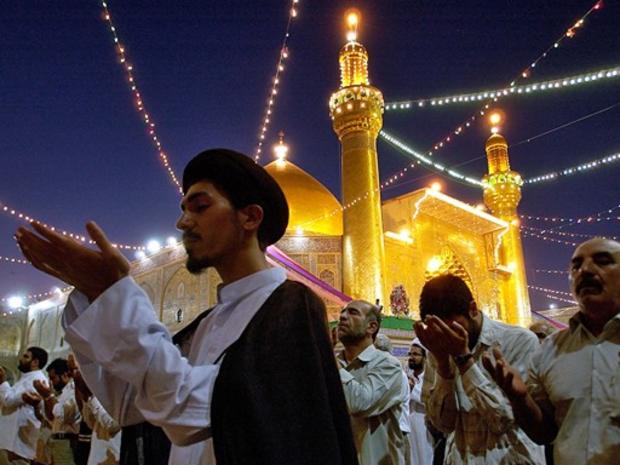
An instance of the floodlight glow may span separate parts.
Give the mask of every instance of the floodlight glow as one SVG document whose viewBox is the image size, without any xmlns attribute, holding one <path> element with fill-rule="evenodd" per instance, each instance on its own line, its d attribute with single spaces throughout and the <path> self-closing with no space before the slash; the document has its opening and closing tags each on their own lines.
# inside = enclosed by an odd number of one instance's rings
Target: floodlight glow
<svg viewBox="0 0 620 465">
<path fill-rule="evenodd" d="M 171 236 L 166 239 L 166 243 L 168 247 L 173 247 L 177 245 L 177 240 L 175 237 Z"/>
<path fill-rule="evenodd" d="M 426 268 L 428 272 L 433 273 L 438 271 L 441 267 L 443 262 L 440 256 L 433 256 L 429 261 Z"/>
<path fill-rule="evenodd" d="M 140 250 L 135 253 L 135 258 L 138 260 L 142 260 L 147 257 L 146 256 L 145 252 L 141 250 Z"/>
<path fill-rule="evenodd" d="M 433 182 L 431 185 L 431 188 L 433 191 L 440 192 L 442 188 L 441 183 L 437 182 Z"/>
<path fill-rule="evenodd" d="M 13 297 L 9 297 L 7 301 L 8 303 L 9 308 L 13 309 L 17 309 L 23 306 L 23 298 L 19 296 L 11 296 Z"/>
<path fill-rule="evenodd" d="M 146 248 L 149 253 L 154 254 L 160 251 L 161 249 L 161 244 L 156 240 L 151 240 L 147 242 Z"/>
</svg>

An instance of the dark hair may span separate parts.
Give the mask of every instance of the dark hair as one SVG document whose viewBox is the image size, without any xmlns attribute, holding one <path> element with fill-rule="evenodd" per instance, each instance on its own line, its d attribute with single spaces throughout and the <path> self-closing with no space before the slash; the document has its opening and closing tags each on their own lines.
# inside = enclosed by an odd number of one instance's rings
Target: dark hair
<svg viewBox="0 0 620 465">
<path fill-rule="evenodd" d="M 427 315 L 434 315 L 440 318 L 448 318 L 457 315 L 468 315 L 470 305 L 473 300 L 473 296 L 468 286 L 460 277 L 451 274 L 447 274 L 433 278 L 424 284 L 420 297 L 419 304 L 420 314 L 423 321 Z"/>
<path fill-rule="evenodd" d="M 69 368 L 67 360 L 60 358 L 56 358 L 58 359 L 53 360 L 46 369 L 48 373 L 52 370 L 54 370 L 57 375 L 61 375 L 66 373 L 69 372 Z"/>
<path fill-rule="evenodd" d="M 37 359 L 39 362 L 39 369 L 43 369 L 47 363 L 48 359 L 48 353 L 43 349 L 39 347 L 34 346 L 27 348 L 27 351 L 31 353 L 32 357 L 32 359 Z"/>
</svg>

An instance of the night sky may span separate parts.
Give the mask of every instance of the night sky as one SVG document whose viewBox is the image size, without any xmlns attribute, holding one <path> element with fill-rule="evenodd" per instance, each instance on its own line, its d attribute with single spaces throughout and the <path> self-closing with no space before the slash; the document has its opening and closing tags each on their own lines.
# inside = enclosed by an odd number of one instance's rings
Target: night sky
<svg viewBox="0 0 620 465">
<path fill-rule="evenodd" d="M 95 219 L 114 241 L 135 245 L 174 234 L 180 196 L 167 175 L 139 117 L 99 1 L 8 1 L 0 14 L 0 202 L 63 229 L 82 232 L 85 221 Z M 328 115 L 327 98 L 339 85 L 338 51 L 344 43 L 343 13 L 353 5 L 363 14 L 359 39 L 369 50 L 371 83 L 382 90 L 387 101 L 441 96 L 504 87 L 594 5 L 595 1 L 429 1 L 395 0 L 345 2 L 300 0 L 298 17 L 292 22 L 289 53 L 266 142 L 270 148 L 282 129 L 291 148 L 289 159 L 323 182 L 339 198 L 339 146 Z M 291 4 L 286 1 L 107 1 L 146 107 L 177 175 L 197 152 L 209 147 L 230 147 L 250 154 L 254 149 Z M 497 103 L 509 117 L 502 131 L 509 143 L 512 167 L 527 178 L 620 152 L 620 78 L 567 89 L 508 98 Z M 552 79 L 620 65 L 620 2 L 605 0 L 604 7 L 592 13 L 576 34 L 538 63 L 528 82 Z M 619 162 L 598 170 L 524 187 L 520 214 L 581 218 L 620 205 Z M 385 112 L 384 129 L 423 153 L 481 108 L 479 103 Z M 539 273 L 537 269 L 566 270 L 573 247 L 524 236 L 528 278 L 532 285 L 567 291 L 567 275 Z M 489 127 L 479 122 L 434 156 L 436 161 L 477 178 L 487 170 L 483 150 Z M 56 283 L 27 265 L 0 263 L 0 297 L 49 291 Z M 384 193 L 385 199 L 442 180 L 444 192 L 471 203 L 481 202 L 482 190 L 446 179 L 418 167 Z M 381 179 L 403 169 L 411 160 L 382 140 L 378 142 Z M 12 236 L 20 222 L 0 211 L 0 256 L 20 257 Z M 620 235 L 617 221 L 565 227 L 559 231 L 582 234 Z M 614 105 L 611 109 L 527 143 L 534 136 Z M 558 303 L 532 290 L 533 309 L 541 309 Z M 543 229 L 550 224 L 525 220 L 524 225 Z M 552 235 L 556 239 L 579 242 L 583 239 Z M 261 162 L 273 159 L 268 150 Z"/>
</svg>

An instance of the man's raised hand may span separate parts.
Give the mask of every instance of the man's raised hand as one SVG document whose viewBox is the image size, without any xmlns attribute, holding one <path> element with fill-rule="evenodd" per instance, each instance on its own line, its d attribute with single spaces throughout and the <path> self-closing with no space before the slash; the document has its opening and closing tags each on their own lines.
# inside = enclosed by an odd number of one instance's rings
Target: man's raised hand
<svg viewBox="0 0 620 465">
<path fill-rule="evenodd" d="M 31 223 L 34 232 L 23 227 L 18 229 L 16 236 L 19 245 L 25 257 L 32 263 L 34 267 L 71 285 L 86 295 L 91 302 L 117 281 L 128 275 L 130 267 L 128 260 L 109 241 L 102 230 L 93 222 L 89 222 L 86 227 L 88 233 L 97 246 L 99 250 L 92 249 L 73 239 L 58 233 L 37 223 Z"/>
<path fill-rule="evenodd" d="M 511 400 L 522 399 L 527 395 L 527 387 L 517 371 L 506 362 L 500 350 L 494 347 L 493 354 L 496 362 L 494 363 L 488 354 L 483 355 L 482 360 L 484 366 L 499 386 Z"/>
</svg>

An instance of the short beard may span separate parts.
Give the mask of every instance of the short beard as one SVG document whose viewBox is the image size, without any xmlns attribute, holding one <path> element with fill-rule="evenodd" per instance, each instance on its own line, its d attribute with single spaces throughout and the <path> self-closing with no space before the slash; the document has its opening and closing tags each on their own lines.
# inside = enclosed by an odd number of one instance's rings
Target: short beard
<svg viewBox="0 0 620 465">
<path fill-rule="evenodd" d="M 362 340 L 366 337 L 365 333 L 361 334 L 348 334 L 341 336 L 339 334 L 339 339 L 345 346 L 350 345 L 357 343 Z"/>
<path fill-rule="evenodd" d="M 23 373 L 27 373 L 31 371 L 29 365 L 26 365 L 18 364 L 18 370 Z"/>
<path fill-rule="evenodd" d="M 409 368 L 413 370 L 419 370 L 423 368 L 424 366 L 424 362 L 418 364 L 418 363 L 413 362 L 409 361 L 408 364 Z"/>
<path fill-rule="evenodd" d="M 186 267 L 189 272 L 193 275 L 197 275 L 201 274 L 205 270 L 214 264 L 207 258 L 198 259 L 193 257 L 188 253 L 186 263 Z"/>
</svg>

